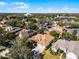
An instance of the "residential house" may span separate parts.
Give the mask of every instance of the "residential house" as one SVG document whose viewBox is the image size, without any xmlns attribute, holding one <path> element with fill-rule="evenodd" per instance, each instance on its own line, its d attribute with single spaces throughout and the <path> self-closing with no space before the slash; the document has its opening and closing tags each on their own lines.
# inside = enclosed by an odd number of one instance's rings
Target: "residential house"
<svg viewBox="0 0 79 59">
<path fill-rule="evenodd" d="M 26 37 L 24 38 L 26 38 L 30 37 L 34 35 L 36 35 L 36 31 L 32 30 L 22 29 L 19 33 L 19 37 L 22 38 Z"/>
<path fill-rule="evenodd" d="M 59 15 L 61 16 L 58 15 L 54 18 L 57 19 L 55 18 L 64 19 L 76 19 L 78 17 L 72 16 L 66 16 L 62 15 L 64 16 Z"/>
<path fill-rule="evenodd" d="M 9 49 L 3 46 L 0 46 L 0 57 L 8 57 L 8 55 L 10 51 Z"/>
<path fill-rule="evenodd" d="M 24 29 L 20 31 L 19 34 L 20 39 L 21 38 L 28 37 L 29 36 L 28 33 L 29 30 Z"/>
<path fill-rule="evenodd" d="M 1 21 L 0 22 L 0 23 L 4 24 L 8 21 L 4 19 Z"/>
<path fill-rule="evenodd" d="M 5 24 L 0 23 L 0 24 L 1 29 L 4 25 Z"/>
<path fill-rule="evenodd" d="M 13 29 L 12 26 L 7 25 L 5 28 L 6 29 L 4 30 L 9 32 Z"/>
<path fill-rule="evenodd" d="M 49 34 L 38 34 L 34 36 L 32 36 L 31 40 L 33 40 L 37 42 L 37 47 L 32 50 L 34 50 L 40 52 L 38 53 L 42 53 L 46 47 L 47 46 L 48 46 L 53 39 L 55 37 L 53 37 Z"/>
<path fill-rule="evenodd" d="M 2 23 L 0 23 L 0 27 L 4 29 L 4 30 L 9 32 L 13 29 L 12 26 L 7 25 Z"/>
<path fill-rule="evenodd" d="M 19 33 L 22 29 L 22 28 L 17 27 L 13 27 L 12 31 L 9 32 L 12 34 L 18 35 Z"/>
<path fill-rule="evenodd" d="M 39 29 L 44 30 L 48 28 L 48 24 L 46 23 L 42 23 L 44 24 L 40 24 Z"/>
<path fill-rule="evenodd" d="M 27 13 L 25 14 L 23 15 L 25 16 L 31 16 L 33 14 Z"/>
<path fill-rule="evenodd" d="M 38 24 L 39 22 L 39 18 L 33 18 L 35 19 Z"/>
<path fill-rule="evenodd" d="M 65 27 L 63 27 L 59 26 L 55 21 L 54 24 L 53 23 L 52 28 L 49 28 L 48 31 L 56 31 L 61 33 L 61 31 L 62 33 L 64 29 L 65 31 Z"/>
<path fill-rule="evenodd" d="M 75 16 L 69 16 L 59 15 L 61 16 L 58 15 L 55 17 L 54 18 L 55 21 L 59 21 L 63 20 L 63 22 L 68 21 L 66 22 L 73 21 L 74 21 L 78 18 Z"/>
<path fill-rule="evenodd" d="M 37 34 L 38 33 L 34 30 L 30 30 L 28 31 L 29 37 L 31 37 Z"/>
<path fill-rule="evenodd" d="M 68 57 L 72 58 L 73 57 L 74 59 L 76 58 L 77 59 L 79 58 L 79 49 L 78 44 L 79 46 L 79 41 L 68 41 L 63 39 L 62 41 L 61 39 L 57 41 L 58 42 L 53 43 L 51 49 L 52 47 L 52 50 L 56 52 L 58 49 L 63 50 L 66 54 L 66 58 L 70 58 Z M 77 57 L 74 58 L 74 57 L 75 56 Z M 73 56 L 70 55 L 74 55 L 74 56 Z"/>
</svg>

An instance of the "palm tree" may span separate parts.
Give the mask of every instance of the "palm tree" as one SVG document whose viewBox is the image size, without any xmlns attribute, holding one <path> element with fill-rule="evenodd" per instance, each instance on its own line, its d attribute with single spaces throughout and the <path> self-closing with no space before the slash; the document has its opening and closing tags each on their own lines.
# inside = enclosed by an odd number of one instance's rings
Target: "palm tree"
<svg viewBox="0 0 79 59">
<path fill-rule="evenodd" d="M 7 40 L 6 35 L 7 34 L 6 31 L 3 31 L 5 30 L 0 27 L 0 44 L 5 44 L 3 43 Z"/>
<path fill-rule="evenodd" d="M 30 43 L 29 45 L 29 41 L 25 38 L 21 39 L 17 38 L 16 39 L 14 42 L 14 46 L 11 50 L 11 51 L 10 55 L 11 53 L 11 58 L 14 59 L 18 59 L 22 58 L 27 59 L 32 56 L 28 55 L 31 53 L 32 47 L 31 48 L 32 44 Z M 33 40 L 33 42 L 34 42 L 34 41 Z"/>
</svg>

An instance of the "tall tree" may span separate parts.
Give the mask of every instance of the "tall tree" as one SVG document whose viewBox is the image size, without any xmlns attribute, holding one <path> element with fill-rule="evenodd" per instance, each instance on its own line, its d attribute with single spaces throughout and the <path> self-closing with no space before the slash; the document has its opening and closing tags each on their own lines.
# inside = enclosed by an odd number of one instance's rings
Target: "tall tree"
<svg viewBox="0 0 79 59">
<path fill-rule="evenodd" d="M 6 35 L 6 31 L 3 31 L 5 30 L 0 27 L 0 44 L 5 44 L 3 43 L 7 40 Z"/>
<path fill-rule="evenodd" d="M 24 38 L 22 39 L 16 39 L 14 42 L 14 46 L 11 51 L 11 55 L 12 59 L 29 59 L 27 58 L 32 57 L 28 54 L 31 53 L 31 46 L 29 45 L 32 45 L 27 42 L 30 42 L 26 39 Z"/>
</svg>

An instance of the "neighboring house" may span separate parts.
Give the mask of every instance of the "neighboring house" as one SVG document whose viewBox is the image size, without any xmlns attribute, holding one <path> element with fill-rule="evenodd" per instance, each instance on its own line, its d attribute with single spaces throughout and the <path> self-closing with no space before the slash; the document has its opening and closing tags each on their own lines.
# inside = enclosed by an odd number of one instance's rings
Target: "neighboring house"
<svg viewBox="0 0 79 59">
<path fill-rule="evenodd" d="M 34 35 L 36 35 L 36 31 L 32 30 L 30 30 L 22 29 L 19 33 L 19 37 L 22 38 L 26 37 L 24 38 L 26 38 L 30 37 Z"/>
<path fill-rule="evenodd" d="M 30 30 L 28 31 L 29 37 L 31 37 L 37 34 L 38 33 L 34 30 Z"/>
<path fill-rule="evenodd" d="M 73 53 L 71 52 L 66 55 L 66 59 L 78 59 L 76 55 Z"/>
<path fill-rule="evenodd" d="M 6 25 L 7 20 L 2 20 L 4 21 L 0 21 L 0 27 L 4 29 L 4 30 L 9 32 L 13 29 L 12 26 L 8 25 Z"/>
<path fill-rule="evenodd" d="M 61 16 L 57 15 L 55 18 L 55 19 L 59 18 L 60 19 L 76 19 L 78 17 L 72 16 Z"/>
<path fill-rule="evenodd" d="M 8 57 L 8 55 L 6 55 L 10 52 L 8 48 L 1 46 L 0 47 L 0 57 Z"/>
<path fill-rule="evenodd" d="M 33 18 L 35 19 L 38 24 L 39 22 L 39 18 Z"/>
<path fill-rule="evenodd" d="M 59 26 L 55 21 L 54 24 L 53 23 L 52 28 L 48 29 L 48 31 L 56 31 L 62 33 L 60 32 L 64 32 L 62 31 L 66 28 L 64 27 Z"/>
<path fill-rule="evenodd" d="M 23 17 L 22 22 L 26 22 L 27 20 L 27 18 L 24 19 Z"/>
<path fill-rule="evenodd" d="M 0 23 L 0 27 L 2 28 L 4 24 Z"/>
<path fill-rule="evenodd" d="M 39 29 L 44 30 L 48 28 L 48 24 L 46 23 L 42 23 L 44 24 L 40 24 Z"/>
<path fill-rule="evenodd" d="M 63 50 L 66 54 L 66 58 L 70 57 L 71 58 L 70 54 L 71 56 L 72 54 L 77 57 L 75 58 L 78 59 L 79 57 L 79 48 L 78 44 L 79 46 L 79 41 L 73 41 L 61 40 L 62 39 L 59 40 L 55 43 L 53 44 L 51 48 L 52 48 L 53 51 L 57 52 L 58 49 Z M 72 57 L 75 59 L 73 56 Z"/>
<path fill-rule="evenodd" d="M 28 33 L 29 30 L 24 29 L 19 32 L 19 37 L 22 38 L 26 37 L 27 38 L 29 36 Z"/>
<path fill-rule="evenodd" d="M 34 49 L 32 50 L 39 51 L 37 52 L 42 53 L 46 47 L 47 46 L 48 46 L 53 39 L 55 37 L 50 36 L 52 35 L 46 34 L 38 34 L 34 36 L 33 35 L 31 39 L 37 42 L 37 47 Z"/>
<path fill-rule="evenodd" d="M 4 28 L 6 29 L 4 30 L 9 32 L 13 29 L 12 26 L 8 26 L 8 25 Z"/>
<path fill-rule="evenodd" d="M 5 24 L 0 22 L 0 27 L 4 28 L 4 27 L 8 26 Z"/>
<path fill-rule="evenodd" d="M 13 27 L 12 31 L 9 32 L 12 34 L 14 34 L 18 35 L 19 33 L 22 29 L 22 28 L 17 27 Z"/>
<path fill-rule="evenodd" d="M 31 16 L 33 14 L 27 13 L 25 14 L 23 15 L 25 16 Z"/>
<path fill-rule="evenodd" d="M 12 26 L 7 25 L 2 23 L 0 23 L 0 27 L 4 29 L 4 30 L 9 32 L 13 29 Z"/>
<path fill-rule="evenodd" d="M 8 21 L 6 20 L 2 19 L 4 20 L 0 21 L 0 23 L 4 24 Z"/>
</svg>

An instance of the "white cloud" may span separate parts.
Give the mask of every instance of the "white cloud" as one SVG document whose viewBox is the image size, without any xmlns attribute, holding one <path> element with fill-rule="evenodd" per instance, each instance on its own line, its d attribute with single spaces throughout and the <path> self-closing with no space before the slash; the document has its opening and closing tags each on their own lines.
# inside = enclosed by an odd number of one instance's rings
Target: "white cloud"
<svg viewBox="0 0 79 59">
<path fill-rule="evenodd" d="M 14 13 L 16 12 L 17 13 L 24 13 L 29 11 L 29 8 L 32 6 L 28 3 L 20 2 L 14 2 L 10 3 L 4 2 L 0 2 L 0 13 L 6 13 L 4 12 L 11 13 L 9 12 Z"/>
<path fill-rule="evenodd" d="M 75 13 L 79 12 L 77 8 L 65 7 L 61 9 L 61 12 L 66 13 Z"/>
<path fill-rule="evenodd" d="M 70 8 L 66 7 L 64 8 L 62 9 L 64 10 L 70 10 Z"/>
<path fill-rule="evenodd" d="M 7 3 L 3 2 L 0 1 L 0 5 L 2 6 L 3 5 L 7 5 Z"/>
<path fill-rule="evenodd" d="M 17 2 L 13 3 L 16 7 L 17 8 L 29 8 L 30 6 L 30 4 L 22 2 Z"/>
<path fill-rule="evenodd" d="M 36 9 L 41 10 L 44 9 L 42 8 L 44 7 L 40 7 Z"/>
<path fill-rule="evenodd" d="M 49 12 L 49 13 L 53 11 L 53 8 L 49 8 L 48 7 L 47 12 Z"/>
<path fill-rule="evenodd" d="M 46 8 L 42 7 L 37 8 L 34 10 L 33 11 L 33 12 L 38 13 L 78 13 L 79 11 L 77 8 L 73 8 L 66 6 L 65 7 L 59 8 L 55 8 L 51 7 L 49 8 L 50 7 Z"/>
<path fill-rule="evenodd" d="M 51 13 L 53 9 L 54 8 L 50 8 L 38 7 L 40 8 L 35 8 L 33 11 L 33 12 L 38 13 Z"/>
<path fill-rule="evenodd" d="M 49 7 L 44 8 L 46 7 L 39 7 L 35 8 L 30 5 L 29 3 L 21 2 L 15 2 L 11 3 L 3 2 L 0 1 L 0 12 L 14 12 L 18 13 L 19 12 L 20 13 L 25 12 L 23 13 L 27 12 L 40 13 L 78 13 L 79 11 L 77 8 L 72 8 L 67 6 L 61 7 L 63 8 L 59 8 L 55 7 L 57 8 Z M 1 8 L 1 6 L 2 6 L 2 7 Z"/>
</svg>

